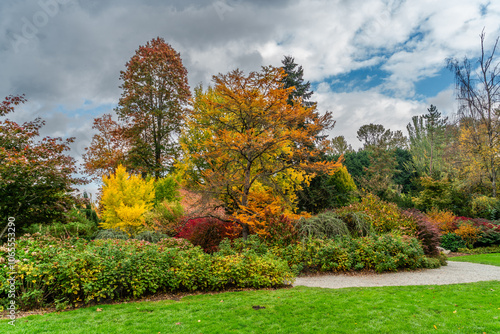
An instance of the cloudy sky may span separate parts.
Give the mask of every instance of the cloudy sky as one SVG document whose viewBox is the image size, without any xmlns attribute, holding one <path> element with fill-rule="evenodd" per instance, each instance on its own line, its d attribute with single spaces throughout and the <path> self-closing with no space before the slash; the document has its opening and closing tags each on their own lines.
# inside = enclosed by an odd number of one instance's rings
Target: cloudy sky
<svg viewBox="0 0 500 334">
<path fill-rule="evenodd" d="M 247 72 L 257 70 L 264 65 L 280 66 L 284 55 L 291 55 L 304 69 L 304 78 L 311 82 L 320 111 L 332 111 L 337 123 L 330 136 L 344 135 L 355 148 L 360 146 L 355 133 L 362 124 L 378 123 L 393 130 L 404 130 L 412 116 L 423 114 L 431 103 L 450 117 L 455 111 L 453 76 L 446 68 L 446 58 L 477 57 L 480 50 L 479 35 L 484 28 L 486 35 L 486 46 L 491 47 L 500 32 L 500 1 L 452 0 L 272 0 L 31 0 L 1 0 L 0 8 L 0 98 L 12 94 L 25 94 L 28 102 L 9 117 L 18 121 L 30 120 L 39 116 L 46 120 L 42 135 L 76 137 L 71 153 L 79 162 L 93 135 L 92 124 L 93 118 L 112 111 L 121 95 L 119 74 L 139 46 L 158 36 L 162 37 L 180 53 L 189 74 L 189 83 L 192 88 L 199 84 L 208 85 L 213 75 L 239 68 Z"/>
</svg>

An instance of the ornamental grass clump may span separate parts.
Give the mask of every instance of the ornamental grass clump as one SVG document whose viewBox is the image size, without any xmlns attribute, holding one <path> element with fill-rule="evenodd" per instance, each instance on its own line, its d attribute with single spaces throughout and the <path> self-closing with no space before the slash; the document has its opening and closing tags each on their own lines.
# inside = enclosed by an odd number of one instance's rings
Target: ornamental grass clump
<svg viewBox="0 0 500 334">
<path fill-rule="evenodd" d="M 349 236 L 350 233 L 346 223 L 341 219 L 339 215 L 332 211 L 328 211 L 306 219 L 302 218 L 297 222 L 297 227 L 303 239 L 312 238 L 333 238 L 341 236 Z"/>
</svg>

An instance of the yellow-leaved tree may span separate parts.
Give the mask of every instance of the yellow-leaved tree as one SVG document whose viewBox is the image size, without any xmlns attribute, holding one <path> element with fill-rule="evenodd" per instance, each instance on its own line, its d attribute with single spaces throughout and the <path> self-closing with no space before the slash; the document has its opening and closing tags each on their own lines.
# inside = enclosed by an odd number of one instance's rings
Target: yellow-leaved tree
<svg viewBox="0 0 500 334">
<path fill-rule="evenodd" d="M 143 229 L 145 220 L 144 214 L 152 209 L 155 200 L 154 179 L 147 181 L 143 180 L 139 175 L 128 174 L 124 166 L 119 165 L 114 174 L 107 176 L 103 176 L 103 187 L 100 205 L 101 209 L 102 227 L 108 229 L 119 229 L 124 231 L 130 235 L 134 235 Z"/>
<path fill-rule="evenodd" d="M 186 157 L 179 166 L 184 170 L 185 180 L 204 194 L 222 201 L 226 209 L 242 227 L 243 238 L 252 232 L 258 233 L 264 229 L 266 213 L 283 213 L 290 216 L 296 214 L 297 200 L 296 192 L 306 185 L 316 171 L 332 173 L 340 166 L 340 162 L 315 162 L 321 152 L 319 148 L 324 146 L 325 137 L 319 135 L 334 125 L 330 112 L 321 116 L 316 110 L 316 105 L 307 106 L 297 97 L 290 105 L 287 101 L 294 87 L 285 88 L 282 81 L 285 76 L 283 68 L 263 67 L 261 72 L 253 72 L 246 76 L 238 69 L 225 75 L 214 76 L 214 86 L 204 91 L 200 88 L 195 89 L 195 97 L 192 110 L 187 121 L 187 129 L 180 140 Z"/>
</svg>

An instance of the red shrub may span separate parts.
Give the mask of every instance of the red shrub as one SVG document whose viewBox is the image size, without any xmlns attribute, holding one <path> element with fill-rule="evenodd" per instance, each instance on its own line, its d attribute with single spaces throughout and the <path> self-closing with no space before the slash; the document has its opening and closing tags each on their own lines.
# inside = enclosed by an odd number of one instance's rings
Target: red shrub
<svg viewBox="0 0 500 334">
<path fill-rule="evenodd" d="M 440 233 L 438 228 L 433 224 L 431 222 L 426 215 L 419 211 L 415 209 L 404 211 L 404 215 L 413 220 L 417 224 L 416 235 L 417 239 L 421 241 L 423 250 L 426 255 L 440 255 L 437 247 L 440 243 Z"/>
<path fill-rule="evenodd" d="M 188 219 L 179 231 L 175 237 L 178 238 L 183 238 L 189 241 L 196 246 L 199 246 L 203 248 L 205 252 L 210 253 L 217 251 L 219 243 L 226 238 L 233 239 L 240 236 L 241 228 L 236 223 L 223 221 L 216 218 L 208 217 L 204 217 L 202 218 Z"/>
<path fill-rule="evenodd" d="M 299 239 L 299 235 L 293 224 L 291 219 L 284 215 L 277 217 L 266 217 L 266 225 L 264 238 L 267 243 L 271 245 L 287 246 L 288 245 L 297 243 Z"/>
</svg>

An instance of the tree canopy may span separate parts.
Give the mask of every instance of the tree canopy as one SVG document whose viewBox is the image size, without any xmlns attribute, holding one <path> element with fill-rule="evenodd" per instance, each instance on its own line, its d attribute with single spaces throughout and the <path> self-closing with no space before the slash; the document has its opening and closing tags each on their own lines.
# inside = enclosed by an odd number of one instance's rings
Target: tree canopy
<svg viewBox="0 0 500 334">
<path fill-rule="evenodd" d="M 70 194 L 75 190 L 74 186 L 86 183 L 83 179 L 74 176 L 77 170 L 74 159 L 65 153 L 70 150 L 69 144 L 73 142 L 74 138 L 67 139 L 47 137 L 38 140 L 39 131 L 45 123 L 42 119 L 38 118 L 32 121 L 19 124 L 8 119 L 0 120 L 0 216 L 4 222 L 9 217 L 14 217 L 16 221 L 16 226 L 20 229 L 34 223 L 49 224 L 57 221 L 62 222 L 67 220 L 66 213 L 75 202 L 75 198 Z M 24 96 L 8 96 L 0 106 L 0 116 L 4 116 L 14 111 L 15 106 L 25 102 Z"/>
<path fill-rule="evenodd" d="M 158 37 L 139 47 L 135 54 L 126 65 L 126 70 L 121 72 L 120 78 L 123 82 L 122 86 L 123 92 L 116 110 L 120 120 L 123 122 L 124 134 L 131 144 L 127 156 L 128 166 L 134 170 L 142 171 L 143 175 L 148 173 L 153 175 L 157 178 L 161 177 L 173 164 L 178 155 L 178 145 L 175 137 L 180 133 L 190 95 L 190 91 L 187 81 L 187 72 L 183 64 L 179 53 L 162 39 Z"/>
<path fill-rule="evenodd" d="M 308 180 L 314 171 L 323 171 L 334 172 L 341 164 L 330 162 L 310 162 L 310 158 L 320 154 L 319 149 L 311 149 L 316 143 L 318 134 L 332 126 L 333 122 L 329 113 L 320 116 L 314 106 L 308 107 L 300 103 L 300 98 L 289 104 L 288 97 L 293 88 L 284 88 L 283 80 L 284 74 L 283 68 L 263 67 L 260 72 L 251 72 L 247 77 L 239 69 L 224 75 L 220 74 L 213 78 L 214 86 L 203 91 L 201 87 L 197 88 L 193 108 L 187 123 L 188 129 L 181 140 L 186 156 L 184 168 L 190 181 L 206 194 L 210 194 L 223 201 L 227 210 L 235 216 L 243 228 L 243 234 L 247 236 L 250 230 L 258 231 L 264 210 L 285 210 L 292 215 L 296 211 L 296 192 Z"/>
</svg>

